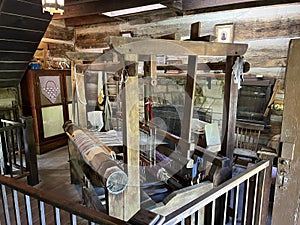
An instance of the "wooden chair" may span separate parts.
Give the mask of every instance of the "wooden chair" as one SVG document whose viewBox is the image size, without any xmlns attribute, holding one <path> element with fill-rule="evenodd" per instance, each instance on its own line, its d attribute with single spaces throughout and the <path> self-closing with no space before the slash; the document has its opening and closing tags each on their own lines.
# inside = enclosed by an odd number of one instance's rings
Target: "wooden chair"
<svg viewBox="0 0 300 225">
<path fill-rule="evenodd" d="M 245 122 L 237 121 L 236 124 L 235 144 L 235 148 L 233 152 L 234 160 L 235 163 L 240 164 L 246 165 L 250 162 L 254 163 L 258 158 L 257 151 L 258 149 L 259 151 L 259 140 L 261 132 L 264 128 L 264 125 L 260 124 L 249 123 Z"/>
</svg>

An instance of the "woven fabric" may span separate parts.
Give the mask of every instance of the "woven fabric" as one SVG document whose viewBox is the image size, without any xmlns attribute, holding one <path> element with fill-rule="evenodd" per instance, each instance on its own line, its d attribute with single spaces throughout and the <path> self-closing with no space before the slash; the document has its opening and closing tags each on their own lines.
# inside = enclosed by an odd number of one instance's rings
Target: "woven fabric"
<svg viewBox="0 0 300 225">
<path fill-rule="evenodd" d="M 41 91 L 44 96 L 52 103 L 55 103 L 57 98 L 60 93 L 60 77 L 58 76 L 41 76 L 39 77 L 40 83 Z"/>
</svg>

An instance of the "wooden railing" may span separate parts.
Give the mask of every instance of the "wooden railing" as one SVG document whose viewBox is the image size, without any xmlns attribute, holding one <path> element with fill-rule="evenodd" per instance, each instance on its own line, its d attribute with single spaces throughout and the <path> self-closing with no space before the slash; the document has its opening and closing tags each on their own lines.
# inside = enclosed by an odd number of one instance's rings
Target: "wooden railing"
<svg viewBox="0 0 300 225">
<path fill-rule="evenodd" d="M 168 225 L 181 224 L 203 224 L 207 225 L 248 224 L 265 224 L 262 221 L 261 211 L 264 197 L 264 182 L 266 171 L 269 165 L 269 161 L 262 161 L 215 188 L 163 218 L 152 225 L 164 224 Z M 116 224 L 147 224 L 147 218 L 143 217 L 138 218 L 134 218 L 127 223 L 109 216 L 105 213 L 93 210 L 78 204 L 73 203 L 68 201 L 41 191 L 18 180 L 13 179 L 0 175 L 0 181 L 1 187 L 0 210 L 0 224 L 85 224 Z M 203 211 L 205 215 L 203 219 Z"/>
<path fill-rule="evenodd" d="M 38 176 L 36 153 L 34 136 L 33 125 L 33 121 L 32 117 L 22 117 L 19 122 L 5 119 L 1 119 L 0 128 L 0 148 L 1 174 L 9 175 L 10 177 L 18 179 L 19 178 L 27 177 L 28 184 L 33 185 L 39 183 Z"/>
<path fill-rule="evenodd" d="M 43 225 L 50 224 L 62 225 L 70 224 L 74 225 L 79 224 L 84 225 L 82 224 L 120 225 L 125 224 L 125 222 L 119 220 L 111 217 L 104 213 L 93 210 L 78 204 L 62 199 L 58 196 L 54 196 L 39 190 L 26 184 L 22 181 L 10 178 L 0 175 L 1 192 L 0 205 L 0 224 L 5 224 L 9 225 L 18 224 L 16 225 L 26 224 L 30 225 L 35 224 L 39 224 Z"/>
<path fill-rule="evenodd" d="M 187 204 L 183 207 L 175 211 L 167 216 L 164 224 L 168 225 L 181 224 L 203 224 L 200 217 L 203 209 L 205 209 L 205 225 L 246 224 L 266 224 L 262 219 L 262 208 L 264 197 L 264 190 L 266 174 L 266 171 L 269 166 L 269 161 L 262 161 L 241 173 L 236 176 L 204 194 L 197 199 Z"/>
</svg>

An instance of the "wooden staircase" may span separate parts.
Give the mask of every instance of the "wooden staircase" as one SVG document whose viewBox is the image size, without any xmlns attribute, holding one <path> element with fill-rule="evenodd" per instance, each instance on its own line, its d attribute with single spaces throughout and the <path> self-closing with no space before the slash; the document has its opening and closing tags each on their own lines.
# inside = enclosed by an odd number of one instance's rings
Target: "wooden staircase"
<svg viewBox="0 0 300 225">
<path fill-rule="evenodd" d="M 43 13 L 42 10 L 41 0 L 0 0 L 0 88 L 7 87 L 16 87 L 20 82 L 28 66 L 28 64 L 32 58 L 45 32 L 52 17 L 49 13 Z"/>
</svg>

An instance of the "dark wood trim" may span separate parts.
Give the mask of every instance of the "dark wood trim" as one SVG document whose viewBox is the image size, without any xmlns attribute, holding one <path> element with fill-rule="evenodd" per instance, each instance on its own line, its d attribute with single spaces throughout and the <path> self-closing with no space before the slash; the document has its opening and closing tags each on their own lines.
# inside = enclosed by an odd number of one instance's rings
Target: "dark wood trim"
<svg viewBox="0 0 300 225">
<path fill-rule="evenodd" d="M 236 115 L 237 109 L 238 88 L 238 84 L 234 84 L 234 78 L 232 72 L 232 67 L 234 64 L 236 57 L 232 56 L 228 56 L 226 60 L 226 66 L 224 94 L 223 114 L 222 137 L 222 146 L 220 154 L 224 156 L 226 156 L 232 160 L 233 159 L 234 139 L 233 137 L 235 132 Z"/>
<path fill-rule="evenodd" d="M 63 132 L 59 134 L 48 137 L 44 136 L 42 109 L 43 108 L 61 105 L 63 109 L 63 113 L 64 121 L 68 121 L 68 103 L 70 102 L 65 101 L 66 97 L 66 81 L 65 77 L 71 75 L 69 70 L 28 70 L 25 75 L 21 82 L 22 99 L 23 105 L 23 114 L 26 116 L 32 116 L 33 118 L 35 141 L 36 148 L 38 154 L 42 154 L 51 150 L 67 145 L 67 135 Z M 61 85 L 61 102 L 53 104 L 48 104 L 42 105 L 41 100 L 41 94 L 39 76 L 59 76 Z"/>
<path fill-rule="evenodd" d="M 220 1 L 214 0 L 212 1 L 208 0 L 200 1 L 186 0 L 184 1 L 183 2 L 183 10 L 187 14 L 191 14 L 207 12 L 213 12 L 218 11 L 229 10 L 245 8 L 256 7 L 272 5 L 279 4 L 284 4 L 300 2 L 297 0 L 244 0 L 224 0 Z"/>
<path fill-rule="evenodd" d="M 194 105 L 194 98 L 196 82 L 197 59 L 197 56 L 188 56 L 188 70 L 186 79 L 185 94 L 185 100 L 184 109 L 183 120 L 184 122 L 182 128 L 181 135 L 183 139 L 189 143 L 190 143 L 191 139 L 191 130 L 193 113 Z M 188 151 L 192 149 L 181 149 L 183 150 L 187 150 Z M 189 155 L 186 156 L 189 158 Z"/>
<path fill-rule="evenodd" d="M 183 2 L 183 10 L 192 10 L 204 8 L 218 7 L 226 5 L 239 4 L 243 3 L 244 4 L 248 4 L 251 2 L 256 2 L 260 0 L 224 0 L 220 1 L 214 0 L 208 0 L 196 1 L 190 0 L 186 0 L 184 1 Z"/>
<path fill-rule="evenodd" d="M 23 125 L 23 133 L 24 149 L 26 161 L 26 167 L 30 174 L 27 178 L 27 182 L 31 185 L 35 185 L 39 183 L 38 173 L 37 162 L 37 158 L 35 148 L 34 129 L 33 122 L 33 118 L 31 117 L 23 117 L 22 116 L 21 121 Z"/>
</svg>

